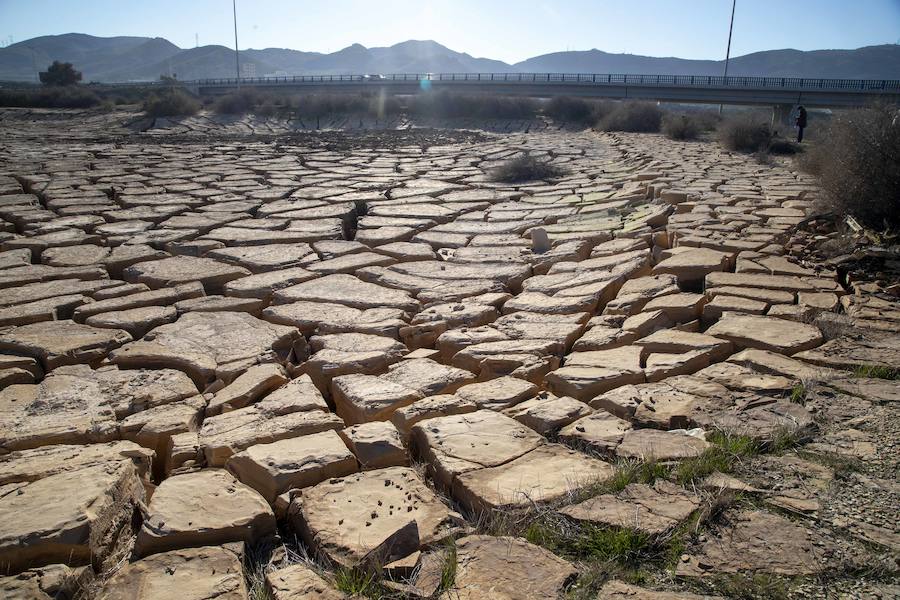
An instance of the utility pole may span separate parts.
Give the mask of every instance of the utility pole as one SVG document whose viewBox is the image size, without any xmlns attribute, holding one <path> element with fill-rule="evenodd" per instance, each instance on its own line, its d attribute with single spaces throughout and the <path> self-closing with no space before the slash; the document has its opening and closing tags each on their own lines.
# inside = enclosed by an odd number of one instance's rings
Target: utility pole
<svg viewBox="0 0 900 600">
<path fill-rule="evenodd" d="M 233 0 L 233 13 L 234 25 L 235 47 L 235 61 L 236 67 L 237 87 L 240 88 L 240 65 L 239 61 L 238 40 L 237 30 L 236 11 L 236 0 Z"/>
<path fill-rule="evenodd" d="M 736 4 L 736 0 L 733 0 L 733 3 L 731 17 L 729 31 L 723 77 L 727 80 L 728 67 L 730 56 L 730 48 L 732 36 L 734 17 Z M 719 105 L 719 115 L 723 114 L 722 113 L 722 104 Z"/>
</svg>

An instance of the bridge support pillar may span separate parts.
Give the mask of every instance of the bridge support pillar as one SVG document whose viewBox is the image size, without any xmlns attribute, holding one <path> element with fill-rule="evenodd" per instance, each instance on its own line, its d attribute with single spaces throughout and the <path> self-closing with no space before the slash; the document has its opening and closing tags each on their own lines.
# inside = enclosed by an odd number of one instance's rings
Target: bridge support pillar
<svg viewBox="0 0 900 600">
<path fill-rule="evenodd" d="M 793 104 L 778 104 L 773 106 L 772 113 L 772 119 L 771 126 L 773 130 L 783 130 L 791 126 L 790 118 L 793 108 Z"/>
</svg>

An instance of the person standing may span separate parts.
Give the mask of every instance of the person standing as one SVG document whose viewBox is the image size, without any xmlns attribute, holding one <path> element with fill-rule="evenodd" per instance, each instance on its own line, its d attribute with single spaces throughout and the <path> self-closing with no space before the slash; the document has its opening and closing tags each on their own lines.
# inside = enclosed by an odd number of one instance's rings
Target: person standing
<svg viewBox="0 0 900 600">
<path fill-rule="evenodd" d="M 797 143 L 802 143 L 804 130 L 807 125 L 807 111 L 801 104 L 798 108 L 797 116 L 795 121 L 798 131 L 797 139 Z"/>
</svg>

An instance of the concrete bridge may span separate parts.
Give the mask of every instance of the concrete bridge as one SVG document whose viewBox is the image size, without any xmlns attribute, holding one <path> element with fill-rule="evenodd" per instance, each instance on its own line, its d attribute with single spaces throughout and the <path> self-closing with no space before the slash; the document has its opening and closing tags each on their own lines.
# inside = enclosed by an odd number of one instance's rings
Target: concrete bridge
<svg viewBox="0 0 900 600">
<path fill-rule="evenodd" d="M 870 80 L 719 76 L 528 73 L 430 73 L 426 74 L 352 75 L 298 76 L 230 79 L 205 79 L 184 83 L 198 95 L 219 95 L 234 91 L 240 87 L 250 87 L 262 90 L 289 90 L 307 92 L 379 92 L 383 90 L 393 94 L 414 94 L 424 90 L 444 90 L 469 93 L 487 93 L 536 97 L 570 96 L 615 99 L 633 99 L 664 102 L 751 105 L 773 106 L 773 119 L 783 121 L 797 103 L 812 108 L 833 108 L 863 106 L 877 101 L 900 102 L 900 80 Z"/>
</svg>

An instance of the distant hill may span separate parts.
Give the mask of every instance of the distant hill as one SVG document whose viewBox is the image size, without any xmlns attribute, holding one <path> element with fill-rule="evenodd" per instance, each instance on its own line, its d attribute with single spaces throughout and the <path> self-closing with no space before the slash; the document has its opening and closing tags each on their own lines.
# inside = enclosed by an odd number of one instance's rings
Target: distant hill
<svg viewBox="0 0 900 600">
<path fill-rule="evenodd" d="M 83 34 L 72 33 L 54 36 L 44 36 L 16 43 L 0 49 L 0 80 L 36 80 L 34 69 L 43 70 L 55 60 L 73 63 L 83 74 L 84 82 L 94 80 L 122 81 L 133 78 L 129 74 L 145 65 L 156 63 L 174 56 L 184 51 L 163 38 L 129 37 L 102 38 Z M 157 79 L 159 74 L 152 78 Z"/>
<path fill-rule="evenodd" d="M 828 50 L 802 51 L 789 49 L 765 51 L 732 58 L 729 64 L 729 75 L 750 76 L 873 79 L 900 79 L 900 45 L 881 45 L 860 48 L 855 50 Z M 627 54 L 613 54 L 594 49 L 587 51 L 557 52 L 536 57 L 512 65 L 519 72 L 544 72 L 691 75 L 723 75 L 724 61 L 661 58 Z"/>
<path fill-rule="evenodd" d="M 614 54 L 598 50 L 559 52 L 538 56 L 512 65 L 487 58 L 478 58 L 452 50 L 436 42 L 411 40 L 388 47 L 367 48 L 357 43 L 329 54 L 276 48 L 240 51 L 243 74 L 268 75 L 460 72 L 535 72 L 722 75 L 723 61 L 652 57 L 627 54 Z M 211 45 L 183 50 L 163 38 L 125 37 L 100 38 L 84 34 L 72 33 L 34 38 L 0 49 L 0 80 L 36 81 L 35 70 L 43 70 L 54 60 L 71 62 L 83 73 L 85 82 L 96 81 L 112 82 L 157 80 L 161 75 L 174 75 L 183 80 L 213 77 L 233 77 L 235 70 L 233 50 L 223 46 Z M 882 45 L 849 50 L 800 51 L 788 49 L 759 52 L 732 58 L 728 74 L 785 77 L 802 77 L 900 79 L 900 45 Z"/>
</svg>

